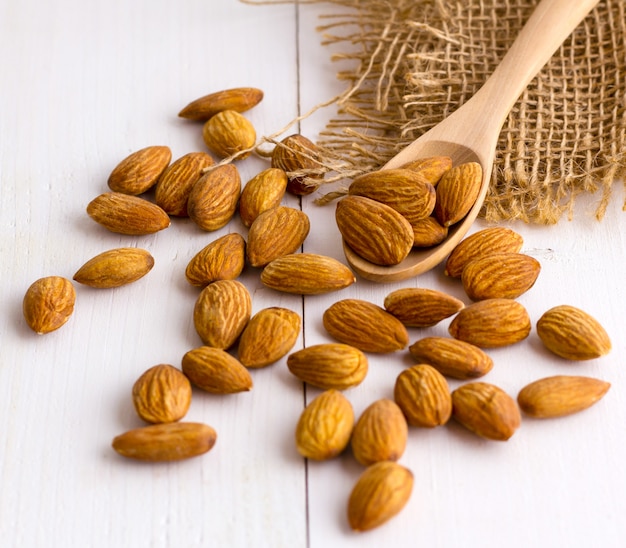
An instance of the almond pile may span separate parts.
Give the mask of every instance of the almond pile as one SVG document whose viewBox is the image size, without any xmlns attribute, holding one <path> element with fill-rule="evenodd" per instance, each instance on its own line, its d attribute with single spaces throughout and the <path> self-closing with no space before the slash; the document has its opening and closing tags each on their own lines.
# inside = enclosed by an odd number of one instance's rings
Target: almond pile
<svg viewBox="0 0 626 548">
<path fill-rule="evenodd" d="M 150 234 L 169 228 L 173 217 L 189 218 L 200 230 L 211 232 L 224 227 L 238 214 L 247 231 L 247 236 L 234 232 L 214 239 L 190 259 L 182 276 L 200 291 L 190 315 L 202 345 L 185 352 L 179 367 L 160 363 L 143 372 L 129 391 L 136 413 L 147 425 L 115 436 L 111 447 L 122 456 L 147 461 L 172 461 L 205 454 L 216 444 L 217 432 L 208 425 L 183 421 L 192 401 L 192 386 L 212 394 L 231 394 L 253 390 L 253 369 L 270 366 L 284 358 L 291 375 L 323 391 L 294 419 L 295 449 L 305 458 L 324 461 L 349 450 L 364 469 L 347 500 L 347 522 L 357 532 L 380 526 L 401 511 L 411 496 L 414 474 L 400 463 L 411 429 L 443 427 L 452 419 L 483 439 L 505 441 L 515 433 L 524 415 L 540 418 L 558 417 L 584 410 L 599 401 L 611 386 L 605 381 L 583 376 L 556 376 L 539 379 L 520 389 L 516 400 L 499 387 L 479 380 L 495 368 L 488 349 L 519 344 L 531 334 L 532 321 L 525 307 L 516 299 L 532 288 L 542 268 L 536 259 L 521 252 L 523 239 L 511 229 L 496 227 L 478 231 L 460 242 L 445 262 L 445 275 L 459 280 L 471 305 L 433 288 L 396 288 L 387 294 L 382 305 L 354 298 L 337 300 L 323 313 L 322 324 L 332 341 L 294 350 L 303 323 L 296 311 L 271 306 L 252 315 L 252 295 L 238 279 L 246 266 L 259 269 L 261 283 L 273 290 L 308 296 L 342 290 L 357 281 L 349 267 L 331 257 L 299 252 L 311 229 L 307 214 L 281 204 L 286 191 L 301 196 L 312 193 L 322 181 L 309 174 L 317 165 L 317 147 L 302 135 L 291 135 L 275 145 L 270 166 L 243 185 L 235 160 L 245 158 L 255 146 L 256 130 L 243 114 L 262 100 L 264 93 L 254 88 L 236 88 L 207 95 L 187 105 L 179 116 L 203 123 L 202 137 L 209 151 L 228 162 L 217 163 L 207 152 L 192 152 L 173 160 L 169 147 L 155 144 L 128 155 L 111 171 L 107 190 L 87 204 L 87 215 L 109 231 L 131 236 Z M 436 156 L 395 169 L 366 174 L 353 179 L 348 194 L 338 202 L 334 218 L 345 241 L 358 255 L 379 265 L 393 265 L 403 260 L 413 247 L 434 246 L 446 237 L 448 228 L 463 218 L 475 202 L 482 174 L 479 165 L 471 162 L 453 167 L 448 157 Z M 611 350 L 610 338 L 599 322 L 581 309 L 562 304 L 546 311 L 536 322 L 536 331 L 546 350 L 563 359 L 580 361 L 601 357 Z M 149 252 L 132 246 L 103 251 L 77 268 L 73 282 L 108 290 L 138 281 L 152 270 L 155 260 Z M 34 281 L 23 298 L 23 315 L 30 328 L 41 335 L 64 326 L 73 312 L 76 294 L 72 281 L 55 275 Z M 414 363 L 394 378 L 393 398 L 374 401 L 357 417 L 344 391 L 361 384 L 369 371 L 368 353 L 389 354 L 406 351 Z M 449 337 L 429 336 L 411 342 L 408 328 L 428 329 L 447 319 Z M 447 380 L 464 381 L 452 391 Z"/>
</svg>

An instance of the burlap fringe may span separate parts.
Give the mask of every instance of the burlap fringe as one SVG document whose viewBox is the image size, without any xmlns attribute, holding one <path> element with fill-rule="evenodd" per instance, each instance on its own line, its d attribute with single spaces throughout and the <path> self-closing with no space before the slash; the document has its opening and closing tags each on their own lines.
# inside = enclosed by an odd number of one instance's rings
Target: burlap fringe
<svg viewBox="0 0 626 548">
<path fill-rule="evenodd" d="M 307 0 L 299 3 L 326 3 L 333 6 L 319 27 L 324 44 L 336 51 L 331 58 L 346 62 L 355 68 L 338 72 L 337 77 L 347 83 L 346 91 L 316 108 L 335 104 L 336 112 L 316 142 L 321 147 L 320 168 L 310 176 L 324 174 L 326 184 L 339 183 L 337 188 L 316 200 L 326 204 L 346 192 L 340 182 L 379 168 L 405 146 L 444 118 L 469 99 L 489 76 L 536 5 L 536 0 L 473 0 L 469 2 L 446 0 Z M 533 223 L 554 224 L 566 213 L 571 219 L 576 198 L 583 193 L 600 193 L 596 217 L 603 218 L 614 184 L 626 175 L 626 18 L 624 0 L 605 0 L 587 17 L 522 96 L 508 118 L 500 136 L 491 187 L 481 215 L 490 221 L 517 219 Z M 240 0 L 252 4 L 294 3 L 290 0 L 265 1 Z M 280 131 L 263 141 L 276 144 Z M 293 126 L 294 120 L 281 131 Z"/>
</svg>

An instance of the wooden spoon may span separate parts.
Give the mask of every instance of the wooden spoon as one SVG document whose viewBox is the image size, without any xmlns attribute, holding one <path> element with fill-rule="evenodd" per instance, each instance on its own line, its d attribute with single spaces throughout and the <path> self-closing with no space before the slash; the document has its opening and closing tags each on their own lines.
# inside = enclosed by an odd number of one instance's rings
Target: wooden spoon
<svg viewBox="0 0 626 548">
<path fill-rule="evenodd" d="M 464 219 L 451 227 L 447 238 L 439 245 L 426 249 L 415 249 L 398 265 L 382 266 L 371 263 L 355 254 L 344 242 L 344 252 L 348 262 L 355 272 L 364 278 L 377 282 L 391 282 L 406 279 L 427 271 L 441 263 L 465 235 L 476 218 L 482 206 L 489 186 L 498 138 L 505 120 L 519 97 L 534 77 L 548 61 L 559 47 L 592 9 L 598 4 L 600 0 L 541 0 L 508 52 L 490 77 L 474 96 L 453 113 L 404 149 L 387 163 L 382 169 L 397 168 L 406 163 L 421 158 L 438 155 L 451 156 L 454 165 L 469 161 L 481 163 L 483 175 L 481 188 L 477 201 Z"/>
</svg>

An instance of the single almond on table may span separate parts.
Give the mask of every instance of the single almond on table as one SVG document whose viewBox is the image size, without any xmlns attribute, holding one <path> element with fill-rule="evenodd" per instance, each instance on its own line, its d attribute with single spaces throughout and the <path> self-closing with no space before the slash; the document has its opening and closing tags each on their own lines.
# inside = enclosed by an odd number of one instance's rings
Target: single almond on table
<svg viewBox="0 0 626 548">
<path fill-rule="evenodd" d="M 296 448 L 302 457 L 320 461 L 336 457 L 342 453 L 349 443 L 354 424 L 354 414 L 352 406 L 348 399 L 338 390 L 330 389 L 319 395 L 308 404 L 302 413 L 297 424 L 295 434 Z"/>
<path fill-rule="evenodd" d="M 283 256 L 273 260 L 262 270 L 260 278 L 262 283 L 267 287 L 282 292 L 305 295 L 321 294 L 341 290 L 355 283 L 356 279 L 351 270 L 342 263 L 331 257 L 308 253 L 297 253 Z"/>
<path fill-rule="evenodd" d="M 137 413 L 144 421 L 152 423 L 168 423 L 177 421 L 185 416 L 191 403 L 192 395 L 191 385 L 188 379 L 180 370 L 169 364 L 160 364 L 147 369 L 135 382 L 132 389 L 132 399 L 134 407 Z"/>
<path fill-rule="evenodd" d="M 449 386 L 445 378 L 432 366 L 425 364 L 417 364 L 403 371 L 396 379 L 394 390 L 394 399 L 406 418 L 409 425 L 420 427 L 431 428 L 446 424 L 451 416 L 452 408 L 452 403 Z"/>
<path fill-rule="evenodd" d="M 186 106 L 179 112 L 178 116 L 186 119 L 198 121 L 205 121 L 220 112 L 226 110 L 233 110 L 241 113 L 251 109 L 262 101 L 264 94 L 262 90 L 252 87 L 238 87 L 219 91 L 206 95 L 194 100 Z"/>
<path fill-rule="evenodd" d="M 251 368 L 264 367 L 274 363 L 289 353 L 295 344 L 300 333 L 302 321 L 299 315 L 295 312 L 286 308 L 278 307 L 269 307 L 261 310 L 252 316 L 241 335 L 238 346 L 238 356 L 241 363 L 245 366 Z"/>
<path fill-rule="evenodd" d="M 166 146 L 150 146 L 134 152 L 122 160 L 112 171 L 108 179 L 108 186 L 112 191 L 132 195 L 138 195 L 147 191 L 155 185 L 161 175 L 167 168 L 171 159 L 171 149 Z"/>
<path fill-rule="evenodd" d="M 76 298 L 76 292 L 70 280 L 60 276 L 48 276 L 39 279 L 31 284 L 24 295 L 22 308 L 24 317 L 28 326 L 38 334 L 47 334 L 60 328 L 68 321 L 73 312 Z"/>
<path fill-rule="evenodd" d="M 473 260 L 479 259 L 494 253 L 516 253 L 521 250 L 523 243 L 523 239 L 521 235 L 511 229 L 503 227 L 492 227 L 481 230 L 470 235 L 461 241 L 453 250 L 446 261 L 444 273 L 448 276 L 460 278 L 466 264 Z"/>
<path fill-rule="evenodd" d="M 537 322 L 537 334 L 545 346 L 553 353 L 563 358 L 576 361 L 598 358 L 608 353 L 611 349 L 611 341 L 606 331 L 598 321 L 586 312 L 576 307 L 569 305 L 560 305 L 550 309 L 543 314 Z"/>
<path fill-rule="evenodd" d="M 74 281 L 94 288 L 110 288 L 119 287 L 136 281 L 146 275 L 154 267 L 154 258 L 147 250 L 136 248 L 117 248 L 100 253 L 85 263 L 73 276 Z"/>
<path fill-rule="evenodd" d="M 205 168 L 212 166 L 214 162 L 209 154 L 202 152 L 192 152 L 180 157 L 167 168 L 160 177 L 155 188 L 155 202 L 169 215 L 187 217 L 187 204 L 190 192 L 194 185 L 201 177 Z"/>
<path fill-rule="evenodd" d="M 371 465 L 362 473 L 353 488 L 349 497 L 347 509 L 348 524 L 355 531 L 365 531 L 373 529 L 383 524 L 398 514 L 404 507 L 410 498 L 413 486 L 413 474 L 409 469 L 395 462 L 389 461 L 383 461 Z"/>
<path fill-rule="evenodd" d="M 218 238 L 201 249 L 189 262 L 186 268 L 185 275 L 188 282 L 193 286 L 202 287 L 219 280 L 233 280 L 239 276 L 245 267 L 245 240 L 239 233 L 230 233 Z"/>
<path fill-rule="evenodd" d="M 337 226 L 346 244 L 359 256 L 375 264 L 384 266 L 395 265 L 407 257 L 413 246 L 414 234 L 410 223 L 399 213 L 389 206 L 366 197 L 349 195 L 338 201 L 336 208 L 335 215 Z"/>
<path fill-rule="evenodd" d="M 352 433 L 351 446 L 354 457 L 360 464 L 367 466 L 382 461 L 397 461 L 403 454 L 406 447 L 408 432 L 408 426 L 402 411 L 394 401 L 387 399 L 380 399 L 369 405 L 361 414 Z"/>
<path fill-rule="evenodd" d="M 217 435 L 214 429 L 206 424 L 189 422 L 171 422 L 173 423 L 157 424 L 131 430 L 119 435 L 113 439 L 112 446 L 115 451 L 125 457 L 145 461 L 157 462 L 164 461 L 173 461 L 185 459 L 201 455 L 211 450 L 217 440 Z"/>
<path fill-rule="evenodd" d="M 187 212 L 192 221 L 202 229 L 208 231 L 215 231 L 225 226 L 232 218 L 236 212 L 241 189 L 241 181 L 239 172 L 234 164 L 223 164 L 209 170 L 195 183 L 190 192 L 187 207 Z"/>
<path fill-rule="evenodd" d="M 495 253 L 471 261 L 464 267 L 461 279 L 466 294 L 474 301 L 492 298 L 502 298 L 515 299 L 530 289 L 537 279 L 541 269 L 540 262 L 527 254 L 506 252 L 508 253 Z"/>
<path fill-rule="evenodd" d="M 208 148 L 219 156 L 224 158 L 236 155 L 238 159 L 243 159 L 249 156 L 251 150 L 254 146 L 256 141 L 256 132 L 253 125 L 246 117 L 234 110 L 224 110 L 214 115 L 204 124 L 202 133 L 203 139 Z"/>
<path fill-rule="evenodd" d="M 478 162 L 468 162 L 452 167 L 442 176 L 436 188 L 437 197 L 434 212 L 435 217 L 444 227 L 448 227 L 458 222 L 464 218 L 473 206 L 479 194 L 482 180 L 482 168 Z"/>
<path fill-rule="evenodd" d="M 525 307 L 513 299 L 498 299 L 494 298 L 476 302 L 461 309 L 451 322 L 448 329 L 450 336 L 482 348 L 492 348 L 505 346 L 517 343 L 528 337 L 531 330 L 530 318 Z"/>
<path fill-rule="evenodd" d="M 408 334 L 405 326 L 396 318 L 377 305 L 360 299 L 345 299 L 334 303 L 323 313 L 323 325 L 327 332 L 334 338 L 343 343 L 351 345 L 365 352 L 380 353 L 388 353 L 403 349 L 408 343 Z"/>
<path fill-rule="evenodd" d="M 404 169 L 409 169 L 417 172 L 429 181 L 432 185 L 436 187 L 444 173 L 448 171 L 452 166 L 452 159 L 447 156 L 433 156 L 412 161 L 400 166 Z"/>
<path fill-rule="evenodd" d="M 384 298 L 384 308 L 391 314 L 400 320 L 406 326 L 423 328 L 430 327 L 455 314 L 464 307 L 464 303 L 458 299 L 441 291 L 424 288 L 402 288 L 391 292 Z"/>
<path fill-rule="evenodd" d="M 199 336 L 206 345 L 227 350 L 234 344 L 248 323 L 251 313 L 251 297 L 245 285 L 236 280 L 220 280 L 212 283 L 203 289 L 196 301 L 193 313 L 194 326 Z"/>
<path fill-rule="evenodd" d="M 182 359 L 182 369 L 184 373 L 195 386 L 207 392 L 218 394 L 232 394 L 252 390 L 253 382 L 249 372 L 237 359 L 223 349 L 206 346 L 201 346 L 186 352 Z"/>
<path fill-rule="evenodd" d="M 515 400 L 500 388 L 492 384 L 480 382 L 475 382 L 462 385 L 452 392 L 453 418 L 468 429 L 479 436 L 487 439 L 499 441 L 506 441 L 512 436 L 520 425 L 521 421 L 520 411 Z"/>
<path fill-rule="evenodd" d="M 278 168 L 268 168 L 255 175 L 245 185 L 241 193 L 239 204 L 239 213 L 244 226 L 250 227 L 258 215 L 267 210 L 280 205 L 282 199 L 286 192 L 288 180 L 286 172 Z"/>
<path fill-rule="evenodd" d="M 93 199 L 87 206 L 87 213 L 92 219 L 112 232 L 128 235 L 145 235 L 152 234 L 169 227 L 171 222 L 166 212 L 157 205 L 142 198 L 117 192 L 108 192 L 100 195 Z"/>
<path fill-rule="evenodd" d="M 367 374 L 368 368 L 368 360 L 364 353 L 352 346 L 340 343 L 323 343 L 304 348 L 289 355 L 287 359 L 287 367 L 292 374 L 302 381 L 325 390 L 331 389 L 342 390 L 356 386 L 362 382 Z"/>
<path fill-rule="evenodd" d="M 582 376 L 558 375 L 537 380 L 527 385 L 519 392 L 517 400 L 520 407 L 525 414 L 537 418 L 549 418 L 565 416 L 587 409 L 597 402 L 606 394 L 610 387 L 610 383 L 590 377 Z"/>
<path fill-rule="evenodd" d="M 418 248 L 429 247 L 437 245 L 445 240 L 448 235 L 449 229 L 441 225 L 434 216 L 430 216 L 415 222 L 411 223 L 414 236 L 413 246 Z"/>
<path fill-rule="evenodd" d="M 315 173 L 320 168 L 318 147 L 312 141 L 300 134 L 294 134 L 286 137 L 276 144 L 271 156 L 271 167 L 281 169 L 287 173 L 288 177 L 287 191 L 295 195 L 308 195 L 315 191 L 321 183 L 321 176 Z"/>
<path fill-rule="evenodd" d="M 249 264 L 253 267 L 264 267 L 275 259 L 296 252 L 302 245 L 309 233 L 310 227 L 309 217 L 301 210 L 286 206 L 278 206 L 260 213 L 250 227 L 248 234 L 247 257 Z"/>
<path fill-rule="evenodd" d="M 420 339 L 409 347 L 410 354 L 417 362 L 429 364 L 439 371 L 443 376 L 464 380 L 483 376 L 493 369 L 493 360 L 480 348 L 470 343 L 452 338 L 431 336 Z"/>
</svg>

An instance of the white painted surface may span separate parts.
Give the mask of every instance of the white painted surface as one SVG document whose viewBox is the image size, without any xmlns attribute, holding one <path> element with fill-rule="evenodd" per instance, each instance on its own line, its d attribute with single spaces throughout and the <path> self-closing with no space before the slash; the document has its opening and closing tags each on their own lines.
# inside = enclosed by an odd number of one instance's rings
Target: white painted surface
<svg viewBox="0 0 626 548">
<path fill-rule="evenodd" d="M 571 365 L 543 351 L 535 333 L 517 346 L 490 352 L 496 365 L 484 380 L 497 384 L 513 395 L 530 380 L 554 374 L 584 374 L 610 380 L 613 388 L 597 406 L 572 417 L 551 421 L 524 420 L 519 431 L 506 444 L 479 440 L 455 424 L 431 431 L 413 429 L 402 463 L 414 470 L 415 488 L 408 506 L 393 521 L 368 534 L 354 535 L 346 525 L 344 505 L 360 469 L 349 453 L 331 462 L 305 464 L 293 447 L 293 430 L 302 407 L 319 391 L 303 388 L 282 362 L 255 372 L 253 392 L 220 398 L 196 391 L 187 419 L 208 422 L 218 431 L 218 441 L 211 453 L 185 462 L 150 465 L 126 461 L 109 446 L 114 435 L 141 424 L 130 402 L 130 386 L 145 369 L 160 362 L 179 365 L 183 353 L 200 344 L 190 317 L 197 292 L 184 281 L 184 268 L 193 254 L 218 235 L 244 229 L 237 220 L 218 233 L 203 233 L 190 222 L 176 220 L 169 229 L 152 236 L 130 238 L 109 233 L 87 218 L 85 204 L 106 189 L 107 173 L 128 153 L 151 144 L 168 144 L 176 157 L 203 148 L 198 126 L 177 118 L 177 112 L 194 97 L 229 87 L 252 85 L 265 90 L 265 100 L 248 114 L 260 134 L 270 134 L 297 115 L 342 90 L 315 27 L 325 6 L 248 6 L 233 0 L 39 1 L 0 0 L 0 271 L 0 545 L 10 547 L 289 547 L 427 547 L 624 546 L 626 499 L 624 280 L 626 276 L 626 220 L 619 191 L 602 224 L 592 219 L 593 198 L 579 205 L 575 220 L 552 227 L 510 225 L 525 237 L 525 251 L 542 261 L 542 273 L 534 288 L 520 299 L 535 322 L 550 306 L 567 303 L 584 308 L 604 324 L 613 340 L 613 352 L 599 360 Z M 79 287 L 75 314 L 61 330 L 39 338 L 25 326 L 20 309 L 25 290 L 35 278 L 55 274 L 71 277 L 81 264 L 101 251 L 126 244 L 146 247 L 157 262 L 151 274 L 133 285 L 108 291 Z M 264 289 L 255 270 L 241 277 L 251 290 L 254 310 L 273 305 L 290 307 L 304 315 L 304 331 L 295 348 L 330 340 L 320 324 L 323 311 L 335 300 L 355 296 L 381 305 L 386 294 L 397 287 L 420 286 L 442 289 L 466 300 L 459 285 L 436 270 L 408 282 L 380 286 L 362 280 L 343 292 L 303 299 Z M 363 384 L 347 392 L 357 414 L 378 397 L 391 397 L 395 377 L 411 361 L 406 351 L 389 356 L 370 356 L 370 372 Z M 321 209 L 305 199 L 301 207 L 311 216 L 312 231 L 303 249 L 343 259 L 331 207 Z M 323 111 L 302 123 L 302 133 L 313 139 L 332 112 Z M 267 164 L 256 158 L 238 164 L 245 181 Z M 410 330 L 411 343 L 426 334 L 446 334 L 447 321 L 427 331 Z"/>
</svg>

